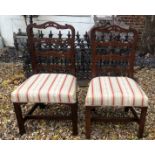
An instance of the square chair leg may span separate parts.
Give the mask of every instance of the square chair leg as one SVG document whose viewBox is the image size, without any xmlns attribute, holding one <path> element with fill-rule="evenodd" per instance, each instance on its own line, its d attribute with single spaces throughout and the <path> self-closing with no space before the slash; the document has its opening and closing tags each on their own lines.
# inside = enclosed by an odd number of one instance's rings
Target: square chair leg
<svg viewBox="0 0 155 155">
<path fill-rule="evenodd" d="M 21 104 L 19 103 L 13 103 L 15 111 L 16 116 L 19 129 L 19 132 L 22 136 L 25 132 L 26 133 L 24 125 L 24 120 L 22 115 Z"/>
<path fill-rule="evenodd" d="M 45 109 L 46 105 L 43 103 L 38 103 L 39 105 L 40 110 L 41 109 Z"/>
<path fill-rule="evenodd" d="M 125 107 L 124 110 L 126 113 L 129 112 L 129 107 Z"/>
<path fill-rule="evenodd" d="M 141 110 L 140 118 L 139 123 L 139 129 L 138 134 L 138 138 L 142 138 L 143 136 L 144 128 L 146 117 L 147 111 L 147 107 L 142 107 Z"/>
<path fill-rule="evenodd" d="M 78 113 L 77 115 L 78 111 L 78 104 L 76 103 L 72 105 L 71 106 L 71 111 L 72 123 L 73 131 L 73 135 L 77 135 L 78 133 Z"/>
<path fill-rule="evenodd" d="M 91 129 L 91 108 L 90 107 L 86 107 L 85 120 L 86 124 L 85 124 L 86 138 L 89 139 L 90 139 Z"/>
</svg>

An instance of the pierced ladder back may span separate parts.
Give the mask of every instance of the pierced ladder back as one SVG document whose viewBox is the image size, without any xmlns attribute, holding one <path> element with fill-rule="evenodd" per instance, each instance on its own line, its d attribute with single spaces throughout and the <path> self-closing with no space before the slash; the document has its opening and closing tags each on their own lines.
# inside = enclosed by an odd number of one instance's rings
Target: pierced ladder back
<svg viewBox="0 0 155 155">
<path fill-rule="evenodd" d="M 92 58 L 92 77 L 101 76 L 99 75 L 110 76 L 124 76 L 133 77 L 133 72 L 135 56 L 137 41 L 138 35 L 137 37 L 137 32 L 133 29 L 125 29 L 120 27 L 116 25 L 111 25 L 113 26 L 103 27 L 93 27 L 91 30 L 91 38 Z"/>
<path fill-rule="evenodd" d="M 69 25 L 61 25 L 57 23 L 51 21 L 38 25 L 36 23 L 28 25 L 27 27 L 28 41 L 28 49 L 30 54 L 32 65 L 32 67 L 33 73 L 46 72 L 51 73 L 49 72 L 55 73 L 53 72 L 60 73 L 69 73 L 75 75 L 75 53 L 74 46 L 75 34 L 75 30 L 73 26 Z M 46 30 L 50 30 L 49 36 L 45 36 L 42 31 L 48 31 Z M 68 34 L 66 34 L 66 38 L 65 36 L 64 38 L 60 31 L 68 31 Z M 57 31 L 56 37 L 53 33 L 53 29 L 56 33 Z"/>
</svg>

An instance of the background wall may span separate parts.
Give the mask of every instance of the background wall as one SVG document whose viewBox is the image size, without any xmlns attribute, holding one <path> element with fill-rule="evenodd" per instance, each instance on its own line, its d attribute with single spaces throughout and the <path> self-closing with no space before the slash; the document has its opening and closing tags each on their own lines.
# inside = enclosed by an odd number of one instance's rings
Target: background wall
<svg viewBox="0 0 155 155">
<path fill-rule="evenodd" d="M 121 15 L 117 16 L 119 17 L 121 21 L 122 21 L 131 27 L 136 29 L 139 35 L 139 44 L 141 44 L 141 41 L 143 33 L 145 21 L 145 16 L 143 15 Z"/>
<path fill-rule="evenodd" d="M 81 35 L 82 35 L 87 31 L 91 30 L 90 29 L 94 24 L 93 16 L 88 15 L 88 16 L 65 16 L 50 16 L 52 15 L 46 16 L 41 16 L 41 15 L 38 17 L 33 19 L 34 22 L 41 23 L 48 21 L 53 21 L 57 22 L 61 24 L 70 24 L 74 26 L 77 32 L 78 30 Z M 26 32 L 26 25 L 24 19 L 24 17 L 20 15 L 16 15 L 14 16 L 0 16 L 0 32 L 2 37 L 3 37 L 5 45 L 8 46 L 14 46 L 13 35 L 14 32 L 18 32 L 19 27 L 22 31 L 22 32 Z M 139 46 L 141 43 L 142 34 L 144 27 L 144 22 L 145 16 L 141 15 L 142 16 L 132 15 L 118 15 L 119 19 L 128 25 L 134 28 L 138 31 L 139 35 Z M 29 23 L 29 19 L 27 19 L 28 24 Z M 105 17 L 107 17 L 106 15 Z"/>
<path fill-rule="evenodd" d="M 75 27 L 76 31 L 80 31 L 78 32 L 82 35 L 94 25 L 93 16 L 40 16 L 38 17 L 33 19 L 34 22 L 41 23 L 48 21 L 53 21 L 57 22 L 61 24 L 71 24 Z M 19 27 L 22 31 L 22 32 L 26 32 L 26 25 L 24 19 L 24 17 L 19 15 L 15 15 L 17 16 L 0 16 L 0 28 L 1 36 L 3 37 L 5 45 L 8 46 L 14 46 L 13 35 L 14 32 L 18 32 Z M 28 18 L 27 21 L 29 24 Z"/>
</svg>

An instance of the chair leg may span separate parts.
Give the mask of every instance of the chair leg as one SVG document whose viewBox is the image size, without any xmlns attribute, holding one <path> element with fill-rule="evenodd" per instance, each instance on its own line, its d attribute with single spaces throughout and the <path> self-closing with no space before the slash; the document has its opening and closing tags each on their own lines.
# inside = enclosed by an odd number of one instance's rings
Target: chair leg
<svg viewBox="0 0 155 155">
<path fill-rule="evenodd" d="M 46 105 L 43 103 L 39 103 L 39 108 L 41 109 L 45 109 Z"/>
<path fill-rule="evenodd" d="M 91 129 L 91 108 L 90 107 L 86 107 L 85 120 L 86 125 L 85 123 L 86 137 L 88 139 L 90 139 Z"/>
<path fill-rule="evenodd" d="M 125 107 L 124 110 L 125 112 L 129 112 L 130 107 L 129 109 L 129 107 Z"/>
<path fill-rule="evenodd" d="M 72 115 L 71 113 L 72 121 L 73 135 L 77 135 L 78 133 L 78 104 L 76 103 L 72 105 L 71 106 L 71 111 Z"/>
<path fill-rule="evenodd" d="M 91 111 L 95 114 L 97 114 L 97 112 L 95 108 L 92 108 Z"/>
<path fill-rule="evenodd" d="M 139 129 L 138 134 L 138 138 L 142 138 L 143 136 L 144 128 L 146 117 L 147 111 L 147 107 L 142 107 L 141 110 L 140 118 L 139 123 Z"/>
<path fill-rule="evenodd" d="M 19 129 L 19 132 L 22 136 L 25 132 L 26 133 L 24 125 L 24 120 L 22 114 L 21 105 L 18 103 L 13 103 L 15 111 L 16 116 Z"/>
</svg>

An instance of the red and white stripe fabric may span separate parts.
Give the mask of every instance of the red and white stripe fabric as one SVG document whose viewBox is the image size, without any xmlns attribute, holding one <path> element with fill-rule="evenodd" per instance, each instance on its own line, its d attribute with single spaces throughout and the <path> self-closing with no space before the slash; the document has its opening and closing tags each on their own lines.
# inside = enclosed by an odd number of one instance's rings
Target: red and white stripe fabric
<svg viewBox="0 0 155 155">
<path fill-rule="evenodd" d="M 128 106 L 143 107 L 148 106 L 148 98 L 144 92 L 140 87 L 133 79 L 126 77 L 97 77 L 93 79 L 92 79 L 89 86 L 86 98 L 85 105 L 88 106 Z"/>
<path fill-rule="evenodd" d="M 26 102 L 37 103 L 35 102 L 52 103 L 76 103 L 76 79 L 74 76 L 67 74 L 36 74 L 32 76 L 19 86 L 16 90 L 11 93 L 11 101 L 14 102 L 22 102 L 20 103 Z"/>
</svg>

